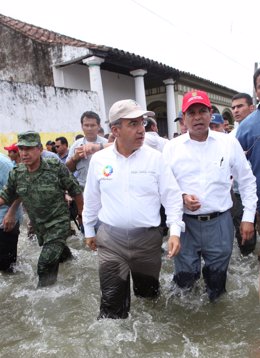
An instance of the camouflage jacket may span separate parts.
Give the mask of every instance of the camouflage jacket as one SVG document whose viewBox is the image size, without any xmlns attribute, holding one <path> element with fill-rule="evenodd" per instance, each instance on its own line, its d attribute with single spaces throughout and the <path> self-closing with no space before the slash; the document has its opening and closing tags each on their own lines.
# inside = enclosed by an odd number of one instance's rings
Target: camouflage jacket
<svg viewBox="0 0 260 358">
<path fill-rule="evenodd" d="M 65 190 L 73 197 L 83 192 L 74 176 L 69 171 L 65 165 L 55 159 L 46 159 L 41 161 L 40 167 L 37 171 L 30 173 L 24 164 L 20 164 L 10 172 L 8 182 L 0 192 L 0 196 L 4 199 L 6 203 L 10 205 L 14 200 L 20 197 L 26 210 L 37 235 L 44 236 L 48 230 L 51 236 L 43 240 L 48 241 L 58 236 L 68 236 L 67 231 L 69 232 L 69 224 L 70 220 L 68 206 L 64 198 Z"/>
</svg>

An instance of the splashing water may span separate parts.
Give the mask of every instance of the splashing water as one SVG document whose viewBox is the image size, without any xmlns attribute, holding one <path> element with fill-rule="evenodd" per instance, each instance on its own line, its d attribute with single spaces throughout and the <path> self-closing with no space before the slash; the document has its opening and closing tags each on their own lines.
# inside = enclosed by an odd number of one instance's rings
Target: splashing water
<svg viewBox="0 0 260 358">
<path fill-rule="evenodd" d="M 131 313 L 127 320 L 117 320 L 105 319 L 97 322 L 100 296 L 97 259 L 96 254 L 85 249 L 80 235 L 69 237 L 68 243 L 76 259 L 71 262 L 61 264 L 57 283 L 51 287 L 37 290 L 37 262 L 40 250 L 36 241 L 28 241 L 24 227 L 19 239 L 17 266 L 13 275 L 0 274 L 1 318 L 0 357 L 39 357 L 43 358 L 90 357 L 96 358 L 135 357 L 159 358 L 173 357 L 190 358 L 245 357 L 260 358 L 260 326 L 259 322 L 260 308 L 258 292 L 259 286 L 259 267 L 256 254 L 252 254 L 248 257 L 241 257 L 235 243 L 228 273 L 227 292 L 214 305 L 209 302 L 201 280 L 191 293 L 174 295 L 172 289 L 172 261 L 163 256 L 163 262 L 161 276 L 161 296 L 156 300 L 145 300 L 132 296 Z"/>
</svg>

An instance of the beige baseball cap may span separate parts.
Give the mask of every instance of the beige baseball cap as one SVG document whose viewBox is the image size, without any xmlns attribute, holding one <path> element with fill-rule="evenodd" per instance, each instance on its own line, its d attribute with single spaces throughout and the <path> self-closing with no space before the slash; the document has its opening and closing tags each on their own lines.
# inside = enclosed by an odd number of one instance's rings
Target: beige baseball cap
<svg viewBox="0 0 260 358">
<path fill-rule="evenodd" d="M 143 116 L 155 116 L 155 113 L 151 111 L 143 110 L 139 104 L 135 101 L 131 99 L 125 99 L 127 100 L 123 100 L 115 102 L 110 109 L 109 114 L 109 122 L 112 123 L 120 119 L 132 119 L 137 118 Z"/>
</svg>

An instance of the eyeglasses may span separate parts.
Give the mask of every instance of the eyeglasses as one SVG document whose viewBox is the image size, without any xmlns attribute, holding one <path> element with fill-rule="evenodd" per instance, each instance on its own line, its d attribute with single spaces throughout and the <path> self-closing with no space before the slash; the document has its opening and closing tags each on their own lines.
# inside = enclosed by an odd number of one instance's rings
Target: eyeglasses
<svg viewBox="0 0 260 358">
<path fill-rule="evenodd" d="M 145 119 L 141 121 L 137 121 L 133 120 L 127 123 L 128 128 L 129 127 L 134 127 L 132 128 L 137 127 L 141 126 L 146 127 L 148 123 L 149 122 Z"/>
<path fill-rule="evenodd" d="M 127 122 L 126 126 L 133 128 L 135 128 L 141 126 L 146 127 L 148 123 L 148 120 L 146 119 L 141 120 L 143 121 L 134 120 L 134 119 Z M 119 119 L 115 121 L 111 123 L 110 122 L 110 127 L 115 126 L 121 126 L 122 120 L 123 119 Z M 125 120 L 127 120 L 126 118 Z"/>
</svg>

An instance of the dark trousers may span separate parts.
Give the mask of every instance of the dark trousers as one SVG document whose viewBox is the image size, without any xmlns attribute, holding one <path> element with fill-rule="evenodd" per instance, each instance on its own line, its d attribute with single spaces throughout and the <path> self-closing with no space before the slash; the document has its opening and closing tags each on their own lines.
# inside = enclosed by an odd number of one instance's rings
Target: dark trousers
<svg viewBox="0 0 260 358">
<path fill-rule="evenodd" d="M 97 242 L 99 262 L 99 268 L 100 284 L 102 293 L 99 318 L 127 318 L 130 308 L 130 275 L 132 276 L 133 284 L 133 289 L 136 296 L 150 298 L 157 297 L 159 293 L 159 277 L 161 266 L 161 258 L 162 228 L 150 228 L 122 229 L 113 227 L 105 224 L 101 224 L 98 230 L 97 237 Z"/>
<path fill-rule="evenodd" d="M 15 263 L 17 258 L 17 248 L 19 232 L 19 223 L 17 223 L 11 232 L 6 232 L 2 229 L 0 229 L 0 270 L 3 271 L 7 271 L 11 270 L 11 265 Z"/>
<path fill-rule="evenodd" d="M 256 230 L 254 231 L 254 235 L 250 240 L 246 240 L 242 246 L 242 239 L 240 231 L 240 226 L 243 215 L 243 208 L 242 201 L 239 193 L 232 193 L 233 205 L 231 212 L 235 229 L 235 236 L 237 240 L 238 246 L 242 255 L 246 256 L 253 252 L 255 248 L 256 244 Z"/>
</svg>

